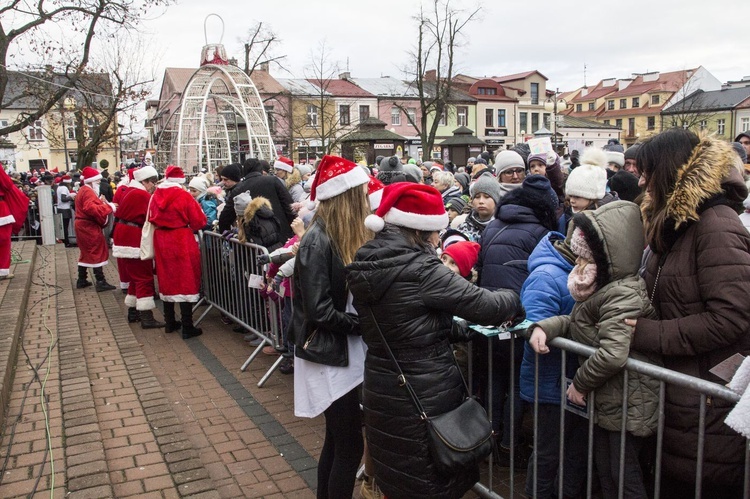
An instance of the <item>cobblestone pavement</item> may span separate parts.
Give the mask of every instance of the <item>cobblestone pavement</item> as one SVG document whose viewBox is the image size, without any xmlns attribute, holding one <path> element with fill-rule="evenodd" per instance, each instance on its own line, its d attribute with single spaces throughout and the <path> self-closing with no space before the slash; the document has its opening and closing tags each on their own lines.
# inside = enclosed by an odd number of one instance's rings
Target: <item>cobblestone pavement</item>
<svg viewBox="0 0 750 499">
<path fill-rule="evenodd" d="M 205 334 L 185 342 L 178 333 L 166 335 L 163 329 L 147 330 L 126 322 L 122 295 L 119 290 L 97 294 L 93 287 L 75 290 L 77 248 L 35 246 L 32 242 L 14 243 L 14 279 L 0 282 L 0 400 L 4 409 L 0 453 L 0 498 L 28 497 L 84 498 L 105 497 L 172 498 L 183 497 L 208 498 L 260 497 L 313 498 L 316 485 L 316 466 L 324 434 L 323 418 L 299 419 L 293 415 L 293 377 L 275 372 L 261 389 L 256 384 L 277 358 L 260 354 L 243 373 L 239 368 L 252 351 L 241 335 L 219 321 L 219 314 L 212 310 L 201 324 Z M 109 283 L 119 283 L 115 264 L 104 267 Z M 507 490 L 507 481 L 496 475 L 497 491 Z"/>
</svg>

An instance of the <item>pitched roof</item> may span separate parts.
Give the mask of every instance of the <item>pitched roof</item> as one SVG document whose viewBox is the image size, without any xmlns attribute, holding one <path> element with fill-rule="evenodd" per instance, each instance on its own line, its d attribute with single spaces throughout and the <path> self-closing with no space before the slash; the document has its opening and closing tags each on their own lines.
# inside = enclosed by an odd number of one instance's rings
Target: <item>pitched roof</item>
<svg viewBox="0 0 750 499">
<path fill-rule="evenodd" d="M 619 130 L 619 128 L 613 125 L 607 125 L 602 123 L 577 116 L 564 116 L 563 121 L 557 125 L 558 130 L 562 128 L 576 128 L 599 129 L 612 129 Z"/>
<path fill-rule="evenodd" d="M 733 109 L 743 103 L 746 99 L 750 98 L 750 87 L 741 87 L 737 88 L 730 88 L 713 91 L 705 91 L 699 90 L 662 111 L 666 114 L 684 112 L 687 110 L 703 111 Z"/>
<path fill-rule="evenodd" d="M 62 74 L 42 72 L 29 72 L 7 71 L 8 80 L 2 102 L 0 105 L 0 109 L 16 109 L 23 110 L 36 109 L 42 101 L 53 92 L 58 90 L 59 86 L 68 82 L 68 77 Z M 112 91 L 111 83 L 108 75 L 104 73 L 86 73 L 81 75 L 75 87 L 67 92 L 66 96 L 72 98 L 78 103 L 87 106 L 93 104 L 98 106 L 105 105 Z"/>
<path fill-rule="evenodd" d="M 350 81 L 342 79 L 327 79 L 322 81 L 319 79 L 308 79 L 309 82 L 324 89 L 335 97 L 355 97 L 374 98 L 375 96 L 366 90 L 356 85 Z"/>
<path fill-rule="evenodd" d="M 288 93 L 288 90 L 281 85 L 269 72 L 258 69 L 254 69 L 250 74 L 250 78 L 260 94 L 283 94 Z"/>
<path fill-rule="evenodd" d="M 416 88 L 401 80 L 389 76 L 378 78 L 351 78 L 350 81 L 371 94 L 375 96 L 382 97 L 407 98 L 419 98 Z"/>
<path fill-rule="evenodd" d="M 583 96 L 583 92 L 579 92 L 577 96 L 571 100 L 572 103 L 583 102 L 594 100 L 605 96 L 617 90 L 617 85 L 607 86 L 603 86 L 602 82 L 598 82 L 589 92 L 584 95 Z"/>
<path fill-rule="evenodd" d="M 549 79 L 537 70 L 528 71 L 504 76 L 495 76 L 490 78 L 499 83 L 522 80 L 536 73 L 546 80 Z"/>
<path fill-rule="evenodd" d="M 166 68 L 162 85 L 162 89 L 166 88 L 168 91 L 168 95 L 175 93 L 182 94 L 188 83 L 198 69 L 199 68 Z"/>
<path fill-rule="evenodd" d="M 287 79 L 281 78 L 277 79 L 278 83 L 288 90 L 292 95 L 305 96 L 311 96 L 322 95 L 331 96 L 331 94 L 322 89 L 305 79 Z"/>
</svg>

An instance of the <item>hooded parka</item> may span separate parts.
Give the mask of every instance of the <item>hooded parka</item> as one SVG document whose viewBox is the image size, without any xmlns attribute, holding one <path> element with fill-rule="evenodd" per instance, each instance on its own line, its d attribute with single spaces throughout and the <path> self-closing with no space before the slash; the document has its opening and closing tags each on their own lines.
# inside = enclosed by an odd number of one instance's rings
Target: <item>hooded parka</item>
<svg viewBox="0 0 750 499">
<path fill-rule="evenodd" d="M 633 348 L 642 352 L 661 355 L 666 368 L 721 384 L 726 383 L 708 370 L 736 353 L 750 355 L 750 236 L 740 221 L 734 206 L 747 197 L 748 191 L 734 163 L 737 156 L 729 145 L 719 140 L 704 138 L 694 149 L 690 159 L 678 172 L 678 180 L 664 207 L 668 220 L 680 224 L 678 229 L 667 230 L 659 237 L 669 242 L 667 252 L 653 254 L 648 260 L 645 271 L 646 284 L 661 320 L 639 319 L 636 326 Z M 696 470 L 700 399 L 698 392 L 667 383 L 662 470 L 665 475 L 683 483 L 694 483 Z M 720 399 L 707 397 L 703 474 L 704 483 L 741 486 L 744 475 L 745 439 L 723 423 L 734 404 Z M 645 221 L 660 214 L 651 207 L 651 197 L 646 193 L 642 207 Z"/>
<path fill-rule="evenodd" d="M 440 415 L 457 407 L 467 394 L 450 346 L 453 316 L 457 315 L 475 323 L 498 325 L 520 314 L 520 304 L 517 294 L 507 290 L 492 292 L 478 288 L 443 265 L 437 257 L 411 245 L 398 228 L 388 226 L 359 250 L 353 263 L 347 267 L 347 277 L 359 318 L 363 338 L 368 347 L 364 381 L 364 412 L 368 447 L 375 466 L 375 474 L 379 487 L 389 499 L 410 498 L 460 498 L 479 478 L 478 466 L 452 475 L 438 472 L 432 460 L 428 446 L 426 427 L 405 388 L 398 383 L 396 367 L 384 348 L 381 338 L 370 315 L 371 310 L 385 338 L 428 415 Z"/>
<path fill-rule="evenodd" d="M 639 354 L 630 351 L 633 328 L 625 324 L 624 319 L 639 317 L 655 318 L 655 312 L 650 304 L 644 281 L 638 274 L 644 243 L 643 230 L 638 207 L 628 201 L 615 201 L 595 211 L 584 211 L 574 217 L 575 226 L 581 229 L 590 248 L 597 266 L 596 291 L 586 300 L 575 304 L 570 315 L 553 317 L 538 323 L 550 339 L 559 336 L 571 337 L 575 341 L 598 348 L 592 357 L 580 359 L 581 365 L 573 379 L 576 389 L 584 393 L 595 391 L 595 423 L 607 431 L 621 431 L 623 390 L 627 389 L 628 411 L 626 421 L 626 431 L 641 438 L 656 432 L 658 417 L 659 382 L 643 374 L 628 372 L 626 389 L 623 384 L 622 370 L 629 356 L 658 364 L 658 356 Z"/>
</svg>

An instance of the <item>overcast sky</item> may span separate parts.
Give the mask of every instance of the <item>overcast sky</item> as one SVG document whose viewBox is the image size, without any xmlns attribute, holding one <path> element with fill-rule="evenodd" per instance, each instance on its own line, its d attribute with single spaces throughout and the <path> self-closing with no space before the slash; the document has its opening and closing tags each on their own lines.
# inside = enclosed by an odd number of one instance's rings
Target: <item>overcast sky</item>
<svg viewBox="0 0 750 499">
<path fill-rule="evenodd" d="M 722 81 L 739 79 L 750 74 L 750 26 L 748 0 L 727 0 L 723 2 L 656 0 L 566 0 L 544 3 L 493 1 L 475 2 L 451 0 L 453 4 L 462 7 L 481 6 L 480 18 L 465 30 L 465 38 L 457 56 L 457 71 L 476 76 L 502 75 L 536 69 L 548 77 L 548 88 L 575 89 L 584 83 L 584 62 L 587 67 L 587 82 L 591 84 L 608 77 L 626 77 L 635 72 L 680 70 L 702 65 Z M 330 50 L 330 59 L 345 70 L 347 65 L 353 77 L 404 76 L 402 69 L 408 61 L 407 51 L 416 43 L 415 16 L 419 4 L 417 0 L 282 0 L 246 3 L 235 0 L 179 0 L 159 17 L 146 21 L 143 26 L 153 37 L 155 76 L 154 92 L 158 93 L 165 67 L 197 67 L 204 42 L 204 18 L 211 13 L 219 14 L 225 22 L 224 44 L 230 56 L 242 60 L 240 39 L 257 20 L 269 24 L 283 41 L 276 53 L 287 56 L 285 64 L 292 74 L 272 69 L 272 75 L 279 77 L 302 77 L 313 51 L 323 39 Z M 221 34 L 220 23 L 213 17 L 208 24 L 208 42 L 217 42 Z"/>
</svg>

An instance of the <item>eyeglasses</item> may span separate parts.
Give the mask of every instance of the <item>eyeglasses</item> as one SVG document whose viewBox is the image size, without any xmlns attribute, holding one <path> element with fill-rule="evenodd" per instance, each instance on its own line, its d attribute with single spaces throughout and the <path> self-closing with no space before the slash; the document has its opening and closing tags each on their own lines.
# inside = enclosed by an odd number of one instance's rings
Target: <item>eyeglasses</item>
<svg viewBox="0 0 750 499">
<path fill-rule="evenodd" d="M 511 169 L 501 172 L 502 175 L 512 176 L 516 176 L 516 175 L 520 176 L 524 174 L 526 170 L 519 168 L 514 168 L 516 169 Z"/>
</svg>

